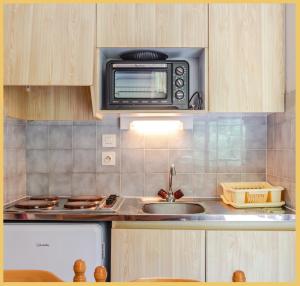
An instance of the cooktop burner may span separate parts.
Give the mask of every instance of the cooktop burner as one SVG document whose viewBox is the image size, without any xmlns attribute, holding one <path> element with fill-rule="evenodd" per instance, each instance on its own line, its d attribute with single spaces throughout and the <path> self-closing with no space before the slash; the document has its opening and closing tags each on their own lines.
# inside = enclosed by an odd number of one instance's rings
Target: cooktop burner
<svg viewBox="0 0 300 286">
<path fill-rule="evenodd" d="M 64 204 L 64 208 L 69 209 L 88 209 L 95 208 L 97 205 L 98 204 L 94 202 L 84 201 L 70 201 Z"/>
<path fill-rule="evenodd" d="M 50 196 L 38 196 L 30 197 L 22 199 L 14 204 L 6 207 L 4 211 L 11 212 L 18 212 L 47 213 L 61 214 L 74 212 L 75 213 L 93 212 L 106 213 L 115 213 L 119 208 L 124 199 L 116 195 L 105 196 L 87 195 L 83 195 L 81 196 L 66 197 Z"/>
<path fill-rule="evenodd" d="M 69 198 L 68 199 L 69 202 L 86 201 L 84 202 L 99 202 L 103 200 L 103 197 L 102 196 L 86 195 L 82 195 L 80 196 L 73 196 Z"/>
<path fill-rule="evenodd" d="M 15 204 L 16 209 L 17 208 L 24 209 L 43 209 L 52 208 L 55 204 L 54 202 L 45 200 L 33 200 L 29 199 L 29 200 L 22 201 Z"/>
<path fill-rule="evenodd" d="M 33 196 L 29 198 L 31 199 L 29 200 L 40 200 L 49 201 L 56 202 L 60 199 L 59 198 L 58 196 Z"/>
</svg>

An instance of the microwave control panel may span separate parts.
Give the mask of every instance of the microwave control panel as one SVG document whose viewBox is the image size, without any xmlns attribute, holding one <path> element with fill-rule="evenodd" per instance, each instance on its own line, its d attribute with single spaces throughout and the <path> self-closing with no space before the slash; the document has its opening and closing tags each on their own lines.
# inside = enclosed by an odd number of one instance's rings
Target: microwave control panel
<svg viewBox="0 0 300 286">
<path fill-rule="evenodd" d="M 186 109 L 188 108 L 189 88 L 189 70 L 188 63 L 184 61 L 181 61 L 177 62 L 173 62 L 173 67 L 172 65 L 173 73 L 172 71 L 173 77 L 173 104 L 177 106 L 181 106 L 181 105 L 186 107 Z"/>
</svg>

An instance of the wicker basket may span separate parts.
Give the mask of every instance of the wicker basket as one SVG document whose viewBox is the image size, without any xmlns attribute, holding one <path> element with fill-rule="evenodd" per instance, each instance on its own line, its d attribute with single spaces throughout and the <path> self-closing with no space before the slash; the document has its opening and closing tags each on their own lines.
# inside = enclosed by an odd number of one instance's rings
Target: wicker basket
<svg viewBox="0 0 300 286">
<path fill-rule="evenodd" d="M 230 202 L 242 204 L 247 203 L 263 203 L 272 202 L 272 203 L 281 201 L 281 195 L 283 188 L 279 186 L 273 186 L 267 182 L 232 182 L 230 183 L 222 183 L 220 184 L 222 188 L 225 199 Z"/>
</svg>

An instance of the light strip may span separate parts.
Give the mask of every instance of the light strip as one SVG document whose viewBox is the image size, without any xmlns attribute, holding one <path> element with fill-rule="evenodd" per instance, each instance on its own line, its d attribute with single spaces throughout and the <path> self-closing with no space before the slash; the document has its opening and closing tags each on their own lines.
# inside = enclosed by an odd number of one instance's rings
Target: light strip
<svg viewBox="0 0 300 286">
<path fill-rule="evenodd" d="M 149 134 L 160 134 L 173 133 L 179 130 L 183 130 L 183 123 L 179 120 L 135 120 L 130 123 L 130 129 L 140 133 Z"/>
</svg>

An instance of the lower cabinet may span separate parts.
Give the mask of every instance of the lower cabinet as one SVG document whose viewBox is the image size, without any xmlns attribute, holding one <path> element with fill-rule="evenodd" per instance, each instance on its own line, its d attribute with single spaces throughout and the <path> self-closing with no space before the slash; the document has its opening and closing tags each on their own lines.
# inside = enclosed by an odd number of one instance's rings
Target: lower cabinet
<svg viewBox="0 0 300 286">
<path fill-rule="evenodd" d="M 111 280 L 124 282 L 147 277 L 177 277 L 205 281 L 205 231 L 199 230 L 138 229 L 137 229 L 112 229 L 112 243 L 111 247 L 112 251 L 111 259 Z"/>
<path fill-rule="evenodd" d="M 290 282 L 295 281 L 295 231 L 206 231 L 206 281 L 211 282 L 231 282 L 232 274 L 237 269 L 244 271 L 246 276 L 247 282 Z"/>
<path fill-rule="evenodd" d="M 139 278 L 170 277 L 193 279 L 200 281 L 215 282 L 231 282 L 234 271 L 241 270 L 245 273 L 247 282 L 291 282 L 295 280 L 295 231 L 262 231 L 246 230 L 232 231 L 211 230 L 151 229 L 116 229 L 112 229 L 111 277 L 112 281 L 131 281 Z"/>
</svg>

